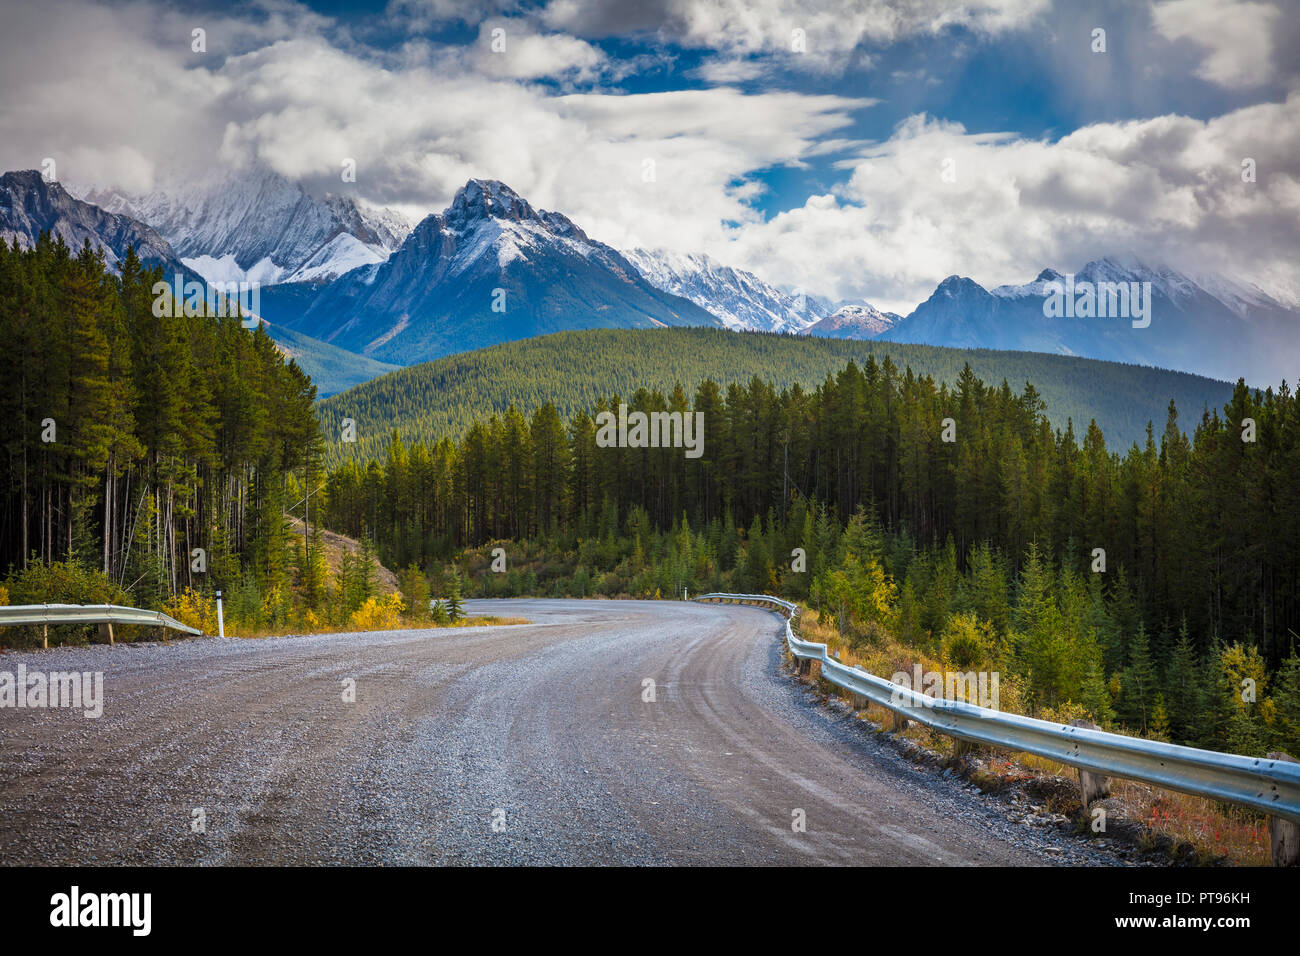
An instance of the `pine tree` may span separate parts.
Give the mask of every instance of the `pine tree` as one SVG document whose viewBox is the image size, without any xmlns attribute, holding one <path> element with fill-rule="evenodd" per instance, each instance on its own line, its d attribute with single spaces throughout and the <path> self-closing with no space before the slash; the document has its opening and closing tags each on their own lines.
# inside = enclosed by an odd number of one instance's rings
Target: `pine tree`
<svg viewBox="0 0 1300 956">
<path fill-rule="evenodd" d="M 445 599 L 447 615 L 450 622 L 454 624 L 463 619 L 465 615 L 461 593 L 461 582 L 458 570 L 453 567 L 446 581 L 446 595 Z"/>
<path fill-rule="evenodd" d="M 428 620 L 430 613 L 430 589 L 428 580 L 421 569 L 412 563 L 399 575 L 399 586 L 407 612 L 408 617 L 416 621 Z"/>
<path fill-rule="evenodd" d="M 1155 668 L 1150 656 L 1148 639 L 1144 625 L 1140 625 L 1129 645 L 1129 662 L 1123 673 L 1122 717 L 1129 723 L 1144 733 L 1148 730 L 1155 696 Z"/>
<path fill-rule="evenodd" d="M 770 560 L 763 533 L 761 519 L 756 515 L 751 523 L 742 552 L 742 556 L 738 570 L 739 574 L 739 582 L 745 593 L 764 593 L 767 588 Z"/>
<path fill-rule="evenodd" d="M 1199 663 L 1184 620 L 1180 628 L 1178 638 L 1173 647 L 1165 675 L 1163 696 L 1166 701 L 1172 739 L 1185 744 L 1200 738 L 1202 729 L 1203 696 L 1201 674 L 1202 668 Z"/>
<path fill-rule="evenodd" d="M 1087 666 L 1080 693 L 1079 701 L 1096 723 L 1107 728 L 1114 719 L 1115 713 L 1103 671 L 1099 660 L 1094 660 Z"/>
<path fill-rule="evenodd" d="M 1164 703 L 1163 696 L 1157 693 L 1153 704 L 1150 725 L 1147 735 L 1150 739 L 1166 742 L 1170 741 L 1170 726 Z"/>
</svg>

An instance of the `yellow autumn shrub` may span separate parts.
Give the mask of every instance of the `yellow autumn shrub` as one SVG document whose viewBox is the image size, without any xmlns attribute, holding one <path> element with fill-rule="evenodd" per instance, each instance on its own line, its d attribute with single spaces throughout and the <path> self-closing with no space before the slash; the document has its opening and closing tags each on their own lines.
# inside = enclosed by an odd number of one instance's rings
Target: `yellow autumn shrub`
<svg viewBox="0 0 1300 956">
<path fill-rule="evenodd" d="M 183 592 L 170 597 L 164 605 L 164 612 L 185 625 L 196 628 L 208 635 L 216 634 L 217 630 L 216 600 L 206 597 L 199 592 L 187 587 Z"/>
<path fill-rule="evenodd" d="M 403 626 L 401 616 L 406 608 L 399 594 L 391 594 L 384 597 L 372 597 L 367 599 L 364 604 L 352 613 L 349 619 L 349 626 L 355 630 L 378 630 L 397 629 Z"/>
</svg>

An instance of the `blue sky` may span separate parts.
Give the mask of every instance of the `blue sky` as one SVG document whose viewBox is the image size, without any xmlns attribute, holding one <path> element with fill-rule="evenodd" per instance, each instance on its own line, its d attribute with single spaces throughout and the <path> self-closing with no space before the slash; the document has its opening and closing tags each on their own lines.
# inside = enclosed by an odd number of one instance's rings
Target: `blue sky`
<svg viewBox="0 0 1300 956">
<path fill-rule="evenodd" d="M 1300 214 L 1300 24 L 1291 0 L 1083 0 L 542 0 L 392 0 L 386 4 L 280 0 L 214 4 L 193 0 L 51 0 L 7 13 L 0 58 L 7 110 L 0 115 L 0 157 L 6 168 L 31 168 L 57 154 L 68 178 L 134 195 L 178 188 L 198 175 L 270 169 L 316 192 L 344 192 L 415 219 L 443 208 L 468 177 L 502 179 L 539 207 L 562 211 L 593 236 L 612 245 L 704 253 L 790 288 L 907 312 L 949 274 L 968 275 L 985 285 L 1026 281 L 1047 265 L 1068 272 L 1101 255 L 1130 254 L 1195 273 L 1213 270 L 1298 300 L 1296 224 Z M 356 161 L 356 182 L 339 182 L 343 159 Z M 204 49 L 191 49 L 194 28 L 205 30 Z M 1093 50 L 1096 28 L 1105 29 L 1105 52 Z M 794 30 L 803 30 L 804 50 L 792 50 Z"/>
</svg>

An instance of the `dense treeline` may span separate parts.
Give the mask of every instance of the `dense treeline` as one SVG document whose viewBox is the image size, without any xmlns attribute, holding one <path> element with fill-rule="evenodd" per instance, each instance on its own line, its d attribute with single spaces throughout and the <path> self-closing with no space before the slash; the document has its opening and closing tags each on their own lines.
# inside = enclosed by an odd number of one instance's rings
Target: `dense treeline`
<svg viewBox="0 0 1300 956">
<path fill-rule="evenodd" d="M 314 478 L 321 445 L 313 410 L 314 386 L 294 363 L 285 361 L 265 332 L 245 330 L 239 317 L 187 317 L 181 308 L 154 310 L 153 285 L 173 278 L 143 267 L 132 249 L 116 277 L 88 244 L 74 256 L 60 240 L 44 235 L 29 251 L 0 244 L 0 338 L 5 344 L 5 373 L 0 379 L 0 565 L 19 575 L 34 565 L 66 565 L 97 570 L 116 593 L 153 606 L 187 587 L 233 586 L 250 576 L 262 592 L 287 585 L 291 551 L 285 529 L 291 474 L 305 482 Z M 197 573 L 192 551 L 206 552 Z"/>
<path fill-rule="evenodd" d="M 747 386 L 702 384 L 690 403 L 680 387 L 667 395 L 640 390 L 627 402 L 633 410 L 696 410 L 705 414 L 704 454 L 691 460 L 679 449 L 598 448 L 594 415 L 581 411 L 566 425 L 549 404 L 527 418 L 513 409 L 472 425 L 458 443 L 445 439 L 430 447 L 391 440 L 386 462 L 346 463 L 329 475 L 329 522 L 353 535 L 373 534 L 385 563 L 432 562 L 492 540 L 546 540 L 557 554 L 574 552 L 626 531 L 630 519 L 643 514 L 647 531 L 697 528 L 708 542 L 723 541 L 727 526 L 776 535 L 766 586 L 807 593 L 790 568 L 789 549 L 802 546 L 814 557 L 796 508 L 836 526 L 865 506 L 902 553 L 893 570 L 902 587 L 914 559 L 922 566 L 950 548 L 955 572 L 967 573 L 972 552 L 986 545 L 1008 587 L 1018 579 L 1032 554 L 1046 565 L 1093 582 L 1109 605 L 1126 605 L 1107 663 L 1112 670 L 1125 663 L 1138 628 L 1169 646 L 1184 625 L 1197 654 L 1208 654 L 1217 640 L 1255 646 L 1272 667 L 1286 656 L 1300 624 L 1300 512 L 1293 498 L 1300 461 L 1300 405 L 1287 386 L 1259 393 L 1238 384 L 1223 413 L 1206 412 L 1186 436 L 1171 402 L 1163 431 L 1121 455 L 1111 451 L 1094 423 L 1078 441 L 1071 427 L 1053 430 L 1035 388 L 987 387 L 966 368 L 952 389 L 870 357 L 863 368 L 851 364 L 810 393 L 796 387 L 780 391 L 756 379 Z M 733 566 L 712 542 L 685 573 L 682 583 L 699 590 Z M 916 601 L 935 601 L 935 583 L 921 576 L 912 583 Z M 1105 572 L 1094 573 L 1095 549 L 1105 550 Z M 944 441 L 944 419 L 952 419 L 954 441 Z M 596 414 L 619 404 L 616 397 L 591 409 Z M 745 585 L 757 588 L 765 581 L 747 574 Z M 583 566 L 591 574 L 612 568 Z M 931 617 L 930 631 L 946 623 Z"/>
<path fill-rule="evenodd" d="M 327 463 L 332 469 L 346 456 L 362 461 L 382 456 L 391 431 L 397 430 L 408 445 L 421 441 L 431 446 L 444 437 L 459 438 L 475 420 L 516 407 L 527 417 L 549 401 L 564 418 L 592 409 L 600 398 L 646 388 L 668 393 L 679 381 L 690 392 L 708 378 L 724 389 L 733 383 L 746 384 L 756 374 L 780 390 L 798 384 L 809 390 L 853 360 L 861 366 L 872 356 L 952 384 L 967 363 L 983 382 L 1033 383 L 1047 404 L 1046 413 L 1055 427 L 1096 418 L 1112 445 L 1123 448 L 1142 439 L 1147 421 L 1162 421 L 1170 398 L 1186 413 L 1199 416 L 1203 409 L 1221 407 L 1231 395 L 1231 384 L 1180 372 L 1058 355 L 949 348 L 696 328 L 678 329 L 573 331 L 494 346 L 400 370 L 323 401 L 318 407 L 323 431 L 328 438 Z M 356 423 L 356 443 L 335 442 L 347 417 Z"/>
</svg>

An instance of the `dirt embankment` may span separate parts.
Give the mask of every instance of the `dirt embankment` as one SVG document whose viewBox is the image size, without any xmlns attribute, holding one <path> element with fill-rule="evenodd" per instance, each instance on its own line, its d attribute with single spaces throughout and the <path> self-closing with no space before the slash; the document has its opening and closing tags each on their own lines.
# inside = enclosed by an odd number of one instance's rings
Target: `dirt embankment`
<svg viewBox="0 0 1300 956">
<path fill-rule="evenodd" d="M 318 539 L 325 550 L 326 560 L 332 574 L 337 575 L 340 571 L 343 553 L 359 554 L 363 548 L 358 540 L 321 528 Z M 375 560 L 375 580 L 380 594 L 399 593 L 398 579 L 395 573 Z M 291 531 L 301 537 L 306 533 L 303 519 L 290 517 L 289 526 Z"/>
</svg>

